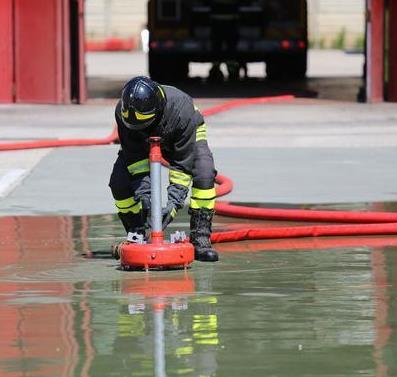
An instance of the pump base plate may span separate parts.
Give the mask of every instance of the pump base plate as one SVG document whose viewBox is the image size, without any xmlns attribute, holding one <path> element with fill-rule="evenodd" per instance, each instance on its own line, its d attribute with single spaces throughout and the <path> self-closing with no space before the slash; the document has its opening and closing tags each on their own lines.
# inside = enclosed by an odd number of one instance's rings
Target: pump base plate
<svg viewBox="0 0 397 377">
<path fill-rule="evenodd" d="M 160 269 L 183 268 L 187 268 L 194 260 L 194 248 L 192 244 L 188 242 L 168 243 L 169 242 L 140 244 L 138 243 L 125 242 L 119 245 L 121 269 Z"/>
</svg>

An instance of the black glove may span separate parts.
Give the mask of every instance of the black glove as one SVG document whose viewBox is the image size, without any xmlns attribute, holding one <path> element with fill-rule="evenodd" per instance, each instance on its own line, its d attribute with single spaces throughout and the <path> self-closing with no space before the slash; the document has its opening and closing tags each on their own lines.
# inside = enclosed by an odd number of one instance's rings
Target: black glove
<svg viewBox="0 0 397 377">
<path fill-rule="evenodd" d="M 150 211 L 151 205 L 151 186 L 150 177 L 151 176 L 147 175 L 137 182 L 136 185 L 134 197 L 135 201 L 140 201 L 142 205 L 142 213 L 141 211 L 143 222 L 146 223 L 148 215 Z"/>
<path fill-rule="evenodd" d="M 171 204 L 176 208 L 174 209 L 178 210 L 184 207 L 184 204 L 189 191 L 189 188 L 178 184 L 170 184 L 167 189 L 168 198 L 167 207 Z"/>
<path fill-rule="evenodd" d="M 162 211 L 162 230 L 165 230 L 168 225 L 172 222 L 176 215 L 177 214 L 177 210 L 172 203 L 168 203 L 167 207 L 163 208 Z"/>
<path fill-rule="evenodd" d="M 172 222 L 176 215 L 179 209 L 183 208 L 185 201 L 189 191 L 189 188 L 178 184 L 170 184 L 167 189 L 168 197 L 168 201 L 166 207 L 162 209 L 162 226 L 163 230 Z"/>
</svg>

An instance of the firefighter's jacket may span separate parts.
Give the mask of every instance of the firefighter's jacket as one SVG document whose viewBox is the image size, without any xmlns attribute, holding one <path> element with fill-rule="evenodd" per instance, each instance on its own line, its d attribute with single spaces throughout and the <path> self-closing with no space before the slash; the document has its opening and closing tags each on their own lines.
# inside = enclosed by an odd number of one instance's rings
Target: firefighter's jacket
<svg viewBox="0 0 397 377">
<path fill-rule="evenodd" d="M 175 87 L 162 85 L 166 98 L 166 105 L 161 119 L 159 123 L 141 131 L 133 131 L 124 126 L 121 117 L 121 100 L 117 105 L 115 111 L 115 116 L 118 127 L 121 148 L 119 152 L 126 162 L 129 172 L 138 179 L 144 175 L 149 173 L 149 142 L 148 138 L 151 136 L 161 136 L 161 149 L 163 156 L 170 164 L 170 183 L 178 184 L 188 187 L 192 178 L 192 174 L 194 154 L 194 147 L 196 140 L 196 135 L 199 137 L 200 132 L 205 133 L 205 126 L 203 117 L 200 112 L 196 109 L 190 96 Z"/>
</svg>

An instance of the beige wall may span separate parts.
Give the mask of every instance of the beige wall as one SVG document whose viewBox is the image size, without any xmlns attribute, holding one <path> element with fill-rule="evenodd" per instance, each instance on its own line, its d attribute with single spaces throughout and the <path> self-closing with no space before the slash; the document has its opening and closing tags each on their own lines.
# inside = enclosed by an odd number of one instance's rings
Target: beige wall
<svg viewBox="0 0 397 377">
<path fill-rule="evenodd" d="M 351 48 L 364 33 L 364 16 L 365 0 L 308 0 L 309 18 L 309 38 L 315 46 L 323 45 L 325 47 L 331 47 L 339 34 L 345 29 L 346 46 Z M 113 36 L 126 37 L 134 37 L 139 39 L 139 33 L 146 23 L 146 10 L 147 0 L 86 0 L 86 30 L 88 39 L 100 39 Z"/>
<path fill-rule="evenodd" d="M 86 35 L 88 39 L 102 39 L 108 37 L 138 38 L 141 30 L 145 27 L 146 21 L 146 10 L 147 0 L 85 0 L 85 13 Z"/>
<path fill-rule="evenodd" d="M 336 41 L 338 34 L 345 30 L 346 47 L 352 47 L 357 43 L 360 38 L 362 39 L 364 35 L 365 25 L 365 0 L 308 0 L 309 20 L 309 38 L 314 46 L 324 45 L 324 47 L 331 47 Z"/>
</svg>

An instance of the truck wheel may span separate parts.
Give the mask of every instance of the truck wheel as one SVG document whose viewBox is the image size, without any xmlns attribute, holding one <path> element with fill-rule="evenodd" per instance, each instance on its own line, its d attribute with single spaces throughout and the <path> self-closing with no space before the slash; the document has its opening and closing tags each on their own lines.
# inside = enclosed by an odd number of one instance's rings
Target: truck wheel
<svg viewBox="0 0 397 377">
<path fill-rule="evenodd" d="M 284 57 L 271 57 L 273 58 L 269 58 L 266 62 L 266 75 L 268 79 L 273 80 L 277 80 L 283 78 L 286 69 L 285 68 L 285 61 Z"/>
<path fill-rule="evenodd" d="M 290 64 L 289 62 L 290 69 L 288 72 L 289 77 L 292 78 L 297 79 L 301 79 L 305 78 L 307 69 L 307 54 L 305 53 L 301 53 L 303 54 L 298 54 L 290 58 Z"/>
<path fill-rule="evenodd" d="M 170 60 L 167 66 L 168 67 L 169 67 L 167 76 L 167 80 L 170 81 L 183 81 L 187 79 L 189 71 L 189 62 L 182 59 L 177 60 L 175 58 L 174 60 Z"/>
<path fill-rule="evenodd" d="M 163 81 L 166 79 L 167 75 L 166 69 L 167 65 L 167 61 L 168 60 L 163 57 L 154 55 L 149 52 L 148 57 L 148 67 L 149 75 L 153 80 L 158 81 Z"/>
<path fill-rule="evenodd" d="M 149 51 L 148 63 L 149 69 L 149 74 L 152 79 L 157 81 L 164 82 L 172 82 L 185 80 L 188 76 L 189 66 L 189 62 L 185 60 L 179 59 L 179 60 L 174 57 L 167 57 L 155 55 L 151 55 Z"/>
<path fill-rule="evenodd" d="M 298 54 L 286 56 L 281 56 L 269 58 L 269 59 L 266 63 L 266 73 L 267 77 L 271 80 L 284 79 L 301 79 L 305 78 L 307 69 L 307 56 L 306 52 Z"/>
</svg>

